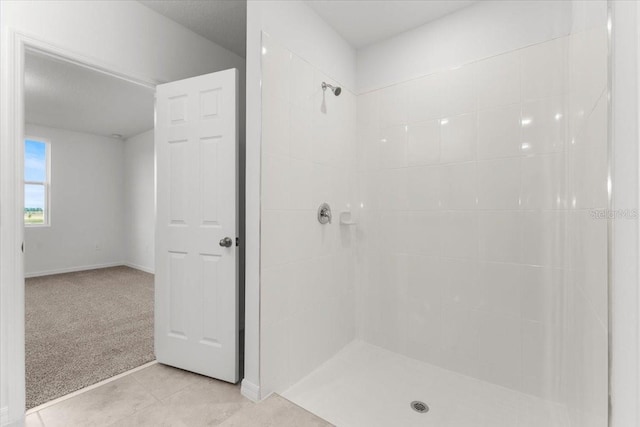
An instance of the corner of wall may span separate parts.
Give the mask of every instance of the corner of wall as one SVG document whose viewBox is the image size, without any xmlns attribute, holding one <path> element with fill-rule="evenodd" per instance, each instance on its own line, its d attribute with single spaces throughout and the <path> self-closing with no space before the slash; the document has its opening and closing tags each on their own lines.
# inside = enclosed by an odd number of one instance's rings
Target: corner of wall
<svg viewBox="0 0 640 427">
<path fill-rule="evenodd" d="M 245 397 L 254 402 L 260 401 L 260 388 L 258 385 L 254 384 L 246 379 L 243 379 L 241 383 L 241 394 Z"/>
</svg>

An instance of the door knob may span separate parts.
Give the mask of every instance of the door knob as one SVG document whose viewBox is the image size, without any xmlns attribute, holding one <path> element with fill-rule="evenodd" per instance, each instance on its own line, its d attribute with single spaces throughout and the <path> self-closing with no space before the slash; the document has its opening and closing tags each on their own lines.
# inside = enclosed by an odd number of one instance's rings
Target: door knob
<svg viewBox="0 0 640 427">
<path fill-rule="evenodd" d="M 219 243 L 220 246 L 225 247 L 231 247 L 233 243 L 232 239 L 228 237 L 224 237 L 226 238 L 221 239 Z"/>
</svg>

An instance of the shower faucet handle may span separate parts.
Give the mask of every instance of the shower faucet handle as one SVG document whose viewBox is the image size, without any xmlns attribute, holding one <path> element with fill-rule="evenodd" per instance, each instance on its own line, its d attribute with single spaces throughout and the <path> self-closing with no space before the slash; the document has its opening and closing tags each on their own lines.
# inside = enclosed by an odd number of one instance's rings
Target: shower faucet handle
<svg viewBox="0 0 640 427">
<path fill-rule="evenodd" d="M 329 205 L 326 203 L 322 203 L 318 209 L 318 221 L 322 224 L 324 224 L 331 223 L 332 217 L 331 209 Z"/>
</svg>

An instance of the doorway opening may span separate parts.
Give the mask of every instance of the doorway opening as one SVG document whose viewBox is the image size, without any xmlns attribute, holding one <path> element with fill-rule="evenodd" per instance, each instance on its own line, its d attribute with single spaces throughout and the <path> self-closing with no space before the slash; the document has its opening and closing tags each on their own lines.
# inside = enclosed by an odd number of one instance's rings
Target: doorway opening
<svg viewBox="0 0 640 427">
<path fill-rule="evenodd" d="M 25 128 L 24 153 L 24 219 L 26 408 L 31 409 L 155 360 L 154 349 L 154 252 L 155 196 L 154 151 L 154 88 L 134 83 L 55 57 L 37 52 L 26 51 L 24 72 Z"/>
</svg>

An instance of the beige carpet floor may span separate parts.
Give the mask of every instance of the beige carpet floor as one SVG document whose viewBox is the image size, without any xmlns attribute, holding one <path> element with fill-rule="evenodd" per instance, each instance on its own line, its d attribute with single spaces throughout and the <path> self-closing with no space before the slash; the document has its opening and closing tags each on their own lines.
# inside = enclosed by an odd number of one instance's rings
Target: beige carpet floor
<svg viewBox="0 0 640 427">
<path fill-rule="evenodd" d="M 153 332 L 153 310 L 154 288 L 153 275 L 127 267 L 114 267 L 26 279 L 26 378 L 27 408 L 31 408 L 141 365 L 154 359 Z"/>
</svg>

